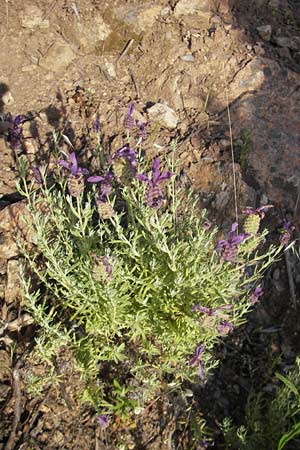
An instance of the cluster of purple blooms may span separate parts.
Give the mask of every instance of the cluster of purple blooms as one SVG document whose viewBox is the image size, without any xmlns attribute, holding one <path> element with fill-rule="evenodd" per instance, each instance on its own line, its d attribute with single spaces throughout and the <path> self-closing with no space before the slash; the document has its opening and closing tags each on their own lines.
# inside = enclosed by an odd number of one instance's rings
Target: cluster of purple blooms
<svg viewBox="0 0 300 450">
<path fill-rule="evenodd" d="M 227 240 L 220 240 L 217 244 L 215 248 L 216 250 L 220 249 L 221 251 L 221 256 L 224 261 L 227 261 L 232 263 L 232 264 L 236 262 L 236 258 L 238 250 L 238 246 L 248 237 L 248 233 L 243 233 L 239 235 L 236 235 L 236 230 L 238 226 L 237 222 L 233 223 Z"/>
<path fill-rule="evenodd" d="M 285 219 L 284 218 L 283 224 L 283 228 L 282 233 L 279 240 L 281 241 L 279 242 L 285 246 L 286 246 L 289 244 L 292 238 L 293 233 L 296 227 L 289 221 L 288 221 Z"/>
<path fill-rule="evenodd" d="M 136 136 L 142 139 L 146 139 L 147 137 L 147 130 L 146 130 L 149 123 L 148 121 L 144 122 L 142 122 L 138 120 L 134 120 L 133 115 L 134 107 L 134 103 L 130 103 L 128 110 L 125 116 L 123 124 L 125 129 L 129 132 L 130 131 L 135 128 L 136 128 Z"/>
<path fill-rule="evenodd" d="M 17 151 L 21 149 L 23 136 L 22 129 L 22 124 L 24 121 L 24 116 L 20 115 L 17 115 L 14 119 L 10 112 L 8 113 L 5 118 L 7 122 L 8 122 L 12 125 L 11 126 L 8 130 L 7 135 L 7 141 L 10 145 L 12 149 Z"/>
</svg>

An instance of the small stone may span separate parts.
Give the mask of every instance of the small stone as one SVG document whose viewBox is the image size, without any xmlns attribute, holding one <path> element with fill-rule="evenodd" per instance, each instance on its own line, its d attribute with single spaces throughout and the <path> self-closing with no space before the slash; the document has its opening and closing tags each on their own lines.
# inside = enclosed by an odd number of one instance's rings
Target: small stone
<svg viewBox="0 0 300 450">
<path fill-rule="evenodd" d="M 19 273 L 19 265 L 17 260 L 9 260 L 7 264 L 7 280 L 5 290 L 5 301 L 9 304 L 13 302 L 21 297 L 21 293 Z"/>
<path fill-rule="evenodd" d="M 50 48 L 44 57 L 39 61 L 39 66 L 47 70 L 54 72 L 64 72 L 67 68 L 76 57 L 76 56 L 70 46 L 65 42 L 61 40 L 57 40 Z"/>
<path fill-rule="evenodd" d="M 258 33 L 261 38 L 266 41 L 270 41 L 272 33 L 272 30 L 271 25 L 264 25 L 257 27 L 257 29 Z"/>
<path fill-rule="evenodd" d="M 171 129 L 175 129 L 177 126 L 178 121 L 178 117 L 174 110 L 172 109 L 168 106 L 164 104 L 160 103 L 156 103 L 156 104 L 149 108 L 147 111 L 151 120 L 156 122 L 163 127 Z"/>
<path fill-rule="evenodd" d="M 291 53 L 288 47 L 283 47 L 278 49 L 278 53 L 281 58 L 291 59 L 292 58 Z"/>
<path fill-rule="evenodd" d="M 116 78 L 116 74 L 115 65 L 111 62 L 106 61 L 104 62 L 99 64 L 100 71 L 102 72 L 105 77 L 106 78 L 110 81 L 111 79 L 115 79 Z"/>
<path fill-rule="evenodd" d="M 201 16 L 210 17 L 211 15 L 211 2 L 208 0 L 201 0 L 203 1 L 195 0 L 179 0 L 179 1 L 176 5 L 174 11 L 174 16 L 177 17 L 181 16 L 186 15 L 196 14 Z"/>
<path fill-rule="evenodd" d="M 189 62 L 193 62 L 194 60 L 194 56 L 191 54 L 186 55 L 180 56 L 180 58 L 182 61 Z"/>
<path fill-rule="evenodd" d="M 11 93 L 12 92 L 8 91 L 3 94 L 2 99 L 3 104 L 9 106 L 13 104 L 14 102 L 14 98 Z"/>
<path fill-rule="evenodd" d="M 280 47 L 288 47 L 289 49 L 296 50 L 300 50 L 300 38 L 296 36 L 292 37 L 283 36 L 279 36 L 274 38 L 274 42 Z"/>
<path fill-rule="evenodd" d="M 37 70 L 37 65 L 35 64 L 28 64 L 30 65 L 26 65 L 22 67 L 21 71 L 24 72 L 32 72 L 36 70 Z"/>
<path fill-rule="evenodd" d="M 153 27 L 157 17 L 160 16 L 162 10 L 161 6 L 155 6 L 149 3 L 146 3 L 141 5 L 135 6 L 128 8 L 128 6 L 116 8 L 114 12 L 118 20 L 123 21 L 126 25 L 131 27 L 135 33 L 139 34 L 152 27 Z"/>
<path fill-rule="evenodd" d="M 21 26 L 24 28 L 39 28 L 44 29 L 49 28 L 49 21 L 48 19 L 44 19 L 44 13 L 35 5 L 26 5 L 24 11 L 22 12 L 21 19 Z"/>
</svg>

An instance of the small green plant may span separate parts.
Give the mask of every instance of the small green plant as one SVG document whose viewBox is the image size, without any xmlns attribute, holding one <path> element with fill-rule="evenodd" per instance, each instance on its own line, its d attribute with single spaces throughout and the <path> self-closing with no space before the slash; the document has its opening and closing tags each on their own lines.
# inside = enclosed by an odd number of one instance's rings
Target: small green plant
<svg viewBox="0 0 300 450">
<path fill-rule="evenodd" d="M 294 449 L 299 447 L 300 442 L 296 440 L 300 433 L 300 358 L 296 362 L 296 367 L 285 376 L 276 373 L 276 377 L 283 383 L 278 389 L 274 397 L 270 399 L 267 394 L 260 393 L 249 397 L 246 409 L 245 424 L 238 427 L 237 428 L 229 418 L 224 419 L 222 429 L 228 448 L 246 450 L 252 450 L 256 449 L 265 450 L 281 450 L 285 448 L 289 448 Z M 288 442 L 292 442 L 292 447 L 287 446 Z"/>
<path fill-rule="evenodd" d="M 82 398 L 91 402 L 98 412 L 105 407 L 106 412 L 128 416 L 129 409 L 141 408 L 160 389 L 181 384 L 183 380 L 204 381 L 217 362 L 213 355 L 213 344 L 244 322 L 246 313 L 261 293 L 258 284 L 265 270 L 273 261 L 280 249 L 271 246 L 264 254 L 259 245 L 265 241 L 267 231 L 253 234 L 237 234 L 237 224 L 233 224 L 229 238 L 217 241 L 218 230 L 209 223 L 205 211 L 199 211 L 191 195 L 182 202 L 183 193 L 175 189 L 175 173 L 160 170 L 160 161 L 156 157 L 151 170 L 138 151 L 126 144 L 101 166 L 101 175 L 90 176 L 86 182 L 88 170 L 79 166 L 75 153 L 70 154 L 69 159 L 60 159 L 51 179 L 56 181 L 50 185 L 46 174 L 33 166 L 34 179 L 28 180 L 23 176 L 18 189 L 26 199 L 30 216 L 28 222 L 35 245 L 34 250 L 23 249 L 26 262 L 22 275 L 26 305 L 40 327 L 35 348 L 49 363 L 60 350 L 60 346 L 68 347 L 86 385 Z M 139 124 L 139 146 L 145 131 L 145 124 Z M 125 118 L 131 126 L 132 106 Z"/>
<path fill-rule="evenodd" d="M 250 130 L 246 129 L 243 129 L 239 138 L 235 140 L 234 145 L 235 149 L 237 152 L 237 160 L 239 163 L 243 171 L 246 171 L 248 167 L 248 160 L 252 147 L 252 141 L 251 134 Z"/>
</svg>

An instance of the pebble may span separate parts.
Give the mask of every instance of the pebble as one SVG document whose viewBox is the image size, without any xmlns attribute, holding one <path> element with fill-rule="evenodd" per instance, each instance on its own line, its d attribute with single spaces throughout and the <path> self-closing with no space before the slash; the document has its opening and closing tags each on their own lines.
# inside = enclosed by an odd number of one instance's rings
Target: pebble
<svg viewBox="0 0 300 450">
<path fill-rule="evenodd" d="M 191 54 L 187 55 L 180 56 L 180 58 L 181 60 L 187 62 L 193 62 L 194 60 L 194 56 Z"/>
<path fill-rule="evenodd" d="M 44 19 L 44 13 L 37 6 L 33 5 L 26 5 L 21 17 L 21 26 L 24 28 L 36 28 L 45 29 L 49 28 L 49 21 L 48 19 Z"/>
<path fill-rule="evenodd" d="M 272 33 L 272 30 L 271 25 L 264 25 L 257 27 L 257 29 L 258 33 L 261 38 L 266 41 L 270 41 Z"/>
<path fill-rule="evenodd" d="M 8 91 L 3 94 L 2 99 L 3 104 L 9 106 L 13 104 L 14 102 L 14 98 L 10 91 Z"/>
<path fill-rule="evenodd" d="M 147 111 L 151 120 L 155 121 L 163 127 L 170 129 L 174 129 L 177 127 L 178 121 L 178 117 L 174 110 L 172 109 L 168 106 L 164 104 L 160 103 L 156 103 L 156 104 L 150 107 Z"/>
<path fill-rule="evenodd" d="M 76 57 L 71 47 L 65 42 L 61 40 L 57 40 L 50 48 L 44 57 L 39 62 L 40 67 L 53 72 L 64 72 L 67 68 Z"/>
</svg>

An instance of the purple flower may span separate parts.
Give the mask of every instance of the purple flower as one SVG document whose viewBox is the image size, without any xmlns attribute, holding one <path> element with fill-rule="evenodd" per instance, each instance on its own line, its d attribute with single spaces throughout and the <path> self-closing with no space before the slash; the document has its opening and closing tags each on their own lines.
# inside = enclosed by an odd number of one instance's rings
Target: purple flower
<svg viewBox="0 0 300 450">
<path fill-rule="evenodd" d="M 196 346 L 194 357 L 191 359 L 190 364 L 191 367 L 198 365 L 199 375 L 199 376 L 201 380 L 204 380 L 204 370 L 201 358 L 201 356 L 204 351 L 206 347 L 205 345 L 200 345 L 202 346 L 197 345 L 199 346 Z"/>
<path fill-rule="evenodd" d="M 137 134 L 138 137 L 144 140 L 147 138 L 147 133 L 146 128 L 149 124 L 149 122 L 141 122 L 138 120 L 136 120 Z"/>
<path fill-rule="evenodd" d="M 211 446 L 214 446 L 214 442 L 212 441 L 208 441 L 208 440 L 204 438 L 199 441 L 199 446 L 197 450 L 205 450 Z"/>
<path fill-rule="evenodd" d="M 57 160 L 57 164 L 65 168 L 70 171 L 68 178 L 68 188 L 69 192 L 73 197 L 77 197 L 83 193 L 85 185 L 84 182 L 84 175 L 88 174 L 88 170 L 84 168 L 79 167 L 78 164 L 75 153 L 73 151 L 70 155 L 70 162 L 63 160 Z"/>
<path fill-rule="evenodd" d="M 251 294 L 249 300 L 252 305 L 256 304 L 259 300 L 259 297 L 263 295 L 263 290 L 261 285 L 260 284 Z"/>
<path fill-rule="evenodd" d="M 113 159 L 124 158 L 129 162 L 132 167 L 136 168 L 137 164 L 137 154 L 135 149 L 129 147 L 129 144 L 126 144 L 126 145 L 122 147 L 116 151 L 113 157 Z"/>
<path fill-rule="evenodd" d="M 32 164 L 31 169 L 36 183 L 40 185 L 44 184 L 43 183 L 43 178 L 41 172 L 39 168 L 33 165 Z"/>
<path fill-rule="evenodd" d="M 291 222 L 284 219 L 283 224 L 283 228 L 282 233 L 279 239 L 281 244 L 285 245 L 286 246 L 288 245 L 292 237 L 293 232 L 295 229 L 295 227 Z"/>
<path fill-rule="evenodd" d="M 134 124 L 134 120 L 132 116 L 133 112 L 134 106 L 133 102 L 129 104 L 128 110 L 124 119 L 124 120 L 123 124 L 125 129 L 130 130 L 133 128 Z"/>
<path fill-rule="evenodd" d="M 105 176 L 101 176 L 97 175 L 89 177 L 87 181 L 91 183 L 99 183 L 100 181 L 100 188 L 98 196 L 98 200 L 103 202 L 106 201 L 106 197 L 110 194 L 112 190 L 112 186 L 111 183 L 114 178 L 113 174 L 108 172 Z"/>
<path fill-rule="evenodd" d="M 203 229 L 206 230 L 206 231 L 210 229 L 212 225 L 212 223 L 206 218 L 203 224 Z"/>
<path fill-rule="evenodd" d="M 264 218 L 265 214 L 265 210 L 267 210 L 273 207 L 273 205 L 266 205 L 255 209 L 251 207 L 246 207 L 244 211 L 243 209 L 243 213 L 249 215 L 255 215 L 253 214 L 259 215 L 259 216 L 261 219 Z"/>
<path fill-rule="evenodd" d="M 102 430 L 106 429 L 109 425 L 109 419 L 107 415 L 100 415 L 98 416 L 97 417 L 97 421 L 99 425 Z"/>
<path fill-rule="evenodd" d="M 100 129 L 100 120 L 98 116 L 97 116 L 93 124 L 93 129 L 95 133 L 99 133 Z"/>
<path fill-rule="evenodd" d="M 216 250 L 220 248 L 221 248 L 222 252 L 221 251 L 221 256 L 223 260 L 233 263 L 236 261 L 237 250 L 238 246 L 248 235 L 247 233 L 244 233 L 240 235 L 236 235 L 235 231 L 238 225 L 237 223 L 233 223 L 231 228 L 231 232 L 229 234 L 228 240 L 220 240 L 217 244 L 215 248 Z"/>
<path fill-rule="evenodd" d="M 7 140 L 12 148 L 15 150 L 17 150 L 21 148 L 22 136 L 23 138 L 22 131 L 22 123 L 24 120 L 24 116 L 20 115 L 19 115 L 14 118 L 13 117 L 9 112 L 6 117 L 6 120 L 12 124 L 12 128 L 9 128 L 7 136 Z"/>
<path fill-rule="evenodd" d="M 149 179 L 146 175 L 142 174 L 137 174 L 136 176 L 139 180 L 148 184 L 147 192 L 146 197 L 146 203 L 150 206 L 154 208 L 158 208 L 161 204 L 163 199 L 163 193 L 160 185 L 164 181 L 170 178 L 173 174 L 169 171 L 161 173 L 159 168 L 160 162 L 158 156 L 154 161 L 152 168 L 152 179 Z"/>
<path fill-rule="evenodd" d="M 217 327 L 217 331 L 219 332 L 221 336 L 224 336 L 228 334 L 233 330 L 233 324 L 225 320 L 224 320 L 220 322 L 220 323 Z"/>
<path fill-rule="evenodd" d="M 70 162 L 68 162 L 64 160 L 59 160 L 58 159 L 57 164 L 65 168 L 70 171 L 72 175 L 81 175 L 88 174 L 88 170 L 84 168 L 79 167 L 78 164 L 76 156 L 74 152 L 73 151 L 70 155 Z"/>
</svg>

